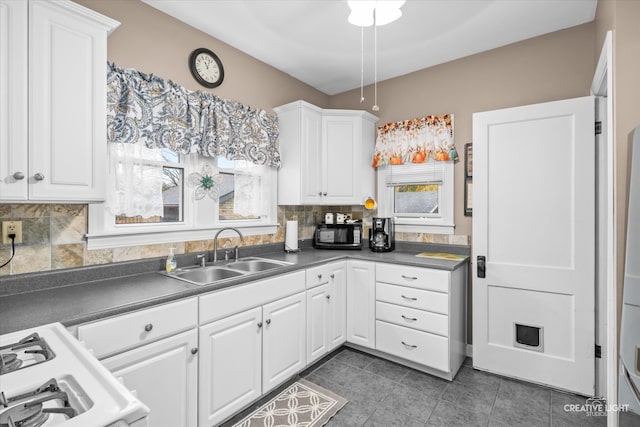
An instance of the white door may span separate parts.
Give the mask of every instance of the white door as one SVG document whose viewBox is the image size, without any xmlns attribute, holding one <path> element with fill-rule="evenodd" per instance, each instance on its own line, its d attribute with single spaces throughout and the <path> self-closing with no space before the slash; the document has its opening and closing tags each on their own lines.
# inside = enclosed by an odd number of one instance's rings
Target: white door
<svg viewBox="0 0 640 427">
<path fill-rule="evenodd" d="M 28 75 L 27 64 L 28 29 L 27 8 L 27 1 L 1 0 L 0 5 L 0 200 L 27 200 L 28 170 L 28 111 L 27 98 L 28 90 L 27 79 Z"/>
<path fill-rule="evenodd" d="M 110 358 L 102 360 L 102 364 L 116 376 L 122 378 L 126 387 L 136 392 L 139 399 L 150 408 L 149 427 L 173 426 L 178 427 L 197 427 L 197 365 L 198 361 L 197 346 L 198 333 L 195 329 L 166 339 L 149 344 Z"/>
<path fill-rule="evenodd" d="M 473 114 L 473 263 L 473 364 L 477 368 L 587 395 L 594 395 L 594 337 L 595 177 L 594 98 L 580 98 Z M 485 257 L 485 277 L 479 277 L 481 257 Z"/>
<path fill-rule="evenodd" d="M 266 393 L 274 388 L 304 368 L 306 364 L 305 346 L 305 321 L 306 317 L 305 302 L 305 293 L 302 292 L 263 306 L 263 319 L 264 323 L 263 338 L 263 375 L 262 392 Z"/>
<path fill-rule="evenodd" d="M 307 364 L 310 364 L 324 355 L 328 352 L 328 338 L 330 321 L 329 314 L 330 299 L 329 290 L 329 284 L 325 284 L 306 291 L 307 322 L 306 339 L 307 344 L 306 357 Z"/>
<path fill-rule="evenodd" d="M 301 129 L 301 163 L 303 163 L 301 189 L 303 202 L 308 203 L 319 203 L 322 199 L 322 165 L 321 160 L 323 155 L 322 148 L 322 117 L 320 112 L 303 106 L 301 109 L 300 123 Z"/>
<path fill-rule="evenodd" d="M 360 119 L 348 116 L 333 116 L 329 115 L 322 118 L 323 129 L 323 186 L 323 203 L 348 204 L 355 199 L 354 188 L 357 157 L 361 153 L 356 153 L 356 139 L 360 137 L 357 123 Z"/>
<path fill-rule="evenodd" d="M 348 260 L 347 265 L 347 340 L 348 342 L 371 348 L 375 348 L 375 263 L 371 262 Z"/>
<path fill-rule="evenodd" d="M 200 328 L 199 412 L 199 427 L 215 426 L 254 400 L 261 396 L 262 309 L 258 307 L 211 323 Z"/>
<path fill-rule="evenodd" d="M 347 298 L 346 291 L 347 287 L 346 266 L 345 261 L 331 265 L 330 286 L 328 297 L 330 303 L 328 316 L 329 320 L 328 343 L 330 351 L 342 345 L 346 340 L 346 308 Z"/>
</svg>

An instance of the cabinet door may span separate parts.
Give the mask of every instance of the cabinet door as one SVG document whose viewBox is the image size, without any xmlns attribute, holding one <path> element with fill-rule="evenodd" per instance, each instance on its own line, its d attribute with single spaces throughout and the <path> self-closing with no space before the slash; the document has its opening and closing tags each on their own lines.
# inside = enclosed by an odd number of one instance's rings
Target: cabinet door
<svg viewBox="0 0 640 427">
<path fill-rule="evenodd" d="M 348 260 L 347 265 L 347 341 L 356 344 L 366 347 L 375 348 L 375 263 L 369 262 Z"/>
<path fill-rule="evenodd" d="M 358 118 L 346 116 L 329 116 L 323 116 L 323 168 L 324 172 L 323 181 L 323 203 L 344 204 L 362 203 L 362 200 L 355 200 L 355 190 L 356 156 L 360 154 L 355 152 L 356 140 L 359 136 L 360 129 L 357 125 Z"/>
<path fill-rule="evenodd" d="M 99 24 L 94 15 L 88 15 L 75 5 L 46 1 L 34 1 L 29 3 L 29 98 L 30 122 L 29 179 L 31 200 L 88 201 L 102 201 L 105 196 L 106 162 L 106 48 L 108 27 Z"/>
<path fill-rule="evenodd" d="M 28 115 L 27 54 L 28 39 L 27 24 L 27 2 L 22 0 L 0 0 L 0 158 L 0 200 L 26 200 L 28 196 L 27 184 L 28 168 L 28 128 L 27 119 Z"/>
<path fill-rule="evenodd" d="M 199 427 L 217 425 L 252 401 L 261 396 L 262 316 L 262 309 L 258 307 L 214 322 L 201 327 L 199 332 L 200 348 L 199 397 Z"/>
<path fill-rule="evenodd" d="M 136 392 L 139 399 L 150 408 L 149 421 L 149 427 L 173 426 L 178 427 L 197 427 L 197 372 L 198 354 L 191 351 L 197 348 L 197 331 L 194 329 L 166 339 L 152 343 L 102 361 L 103 365 L 117 377 L 121 377 L 126 387 Z"/>
<path fill-rule="evenodd" d="M 328 352 L 329 330 L 331 323 L 330 304 L 330 284 L 325 284 L 311 289 L 306 292 L 307 322 L 306 340 L 307 344 L 306 358 L 307 364 L 310 364 L 324 355 Z"/>
<path fill-rule="evenodd" d="M 329 351 L 333 350 L 343 344 L 346 340 L 346 323 L 347 285 L 346 262 L 339 262 L 341 263 L 331 264 L 330 287 L 328 296 L 330 301 L 329 308 Z"/>
<path fill-rule="evenodd" d="M 305 293 L 302 292 L 263 306 L 264 329 L 263 334 L 263 387 L 262 392 L 266 393 L 302 369 L 306 366 L 305 359 L 305 321 L 306 317 L 305 302 Z"/>
<path fill-rule="evenodd" d="M 322 132 L 322 117 L 319 112 L 302 107 L 301 112 L 301 156 L 300 161 L 302 165 L 301 172 L 302 181 L 301 185 L 302 199 L 303 203 L 316 203 L 322 200 L 323 185 L 322 181 L 323 165 Z"/>
</svg>

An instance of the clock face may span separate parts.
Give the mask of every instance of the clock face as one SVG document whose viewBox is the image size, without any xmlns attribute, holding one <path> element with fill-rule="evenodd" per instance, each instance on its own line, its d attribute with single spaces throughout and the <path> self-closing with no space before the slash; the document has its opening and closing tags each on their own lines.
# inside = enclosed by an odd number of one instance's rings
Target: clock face
<svg viewBox="0 0 640 427">
<path fill-rule="evenodd" d="M 211 88 L 219 86 L 222 82 L 224 77 L 224 72 L 221 61 L 219 59 L 214 53 L 207 49 L 201 48 L 192 52 L 189 63 L 191 71 L 195 79 L 203 86 Z"/>
</svg>

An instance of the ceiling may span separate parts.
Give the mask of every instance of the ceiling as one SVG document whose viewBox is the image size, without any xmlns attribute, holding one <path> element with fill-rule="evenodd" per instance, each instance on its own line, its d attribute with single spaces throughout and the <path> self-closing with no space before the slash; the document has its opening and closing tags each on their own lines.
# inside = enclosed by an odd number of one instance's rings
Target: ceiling
<svg viewBox="0 0 640 427">
<path fill-rule="evenodd" d="M 348 23 L 349 8 L 346 0 L 142 0 L 148 4 L 300 80 L 331 96 L 361 86 L 361 29 Z M 403 16 L 394 22 L 378 28 L 378 81 L 384 80 L 533 37 L 592 21 L 595 16 L 597 0 L 407 0 L 402 7 Z M 374 60 L 373 27 L 364 28 L 364 85 L 374 82 Z"/>
</svg>

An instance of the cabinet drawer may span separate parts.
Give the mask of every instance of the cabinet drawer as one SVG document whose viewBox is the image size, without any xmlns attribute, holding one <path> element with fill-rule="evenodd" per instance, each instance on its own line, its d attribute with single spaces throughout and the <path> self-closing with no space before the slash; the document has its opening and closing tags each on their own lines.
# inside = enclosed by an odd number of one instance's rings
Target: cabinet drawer
<svg viewBox="0 0 640 427">
<path fill-rule="evenodd" d="M 425 310 L 442 314 L 448 314 L 448 294 L 400 286 L 376 282 L 376 300 L 412 308 L 421 310 Z"/>
<path fill-rule="evenodd" d="M 436 291 L 441 292 L 449 292 L 449 279 L 450 273 L 447 271 L 408 266 L 391 264 L 376 263 L 376 280 L 380 282 Z"/>
<path fill-rule="evenodd" d="M 104 357 L 173 335 L 197 326 L 197 298 L 190 299 L 151 308 L 81 326 L 78 327 L 78 339 L 85 342 L 86 346 L 94 351 L 94 355 L 99 359 Z"/>
<path fill-rule="evenodd" d="M 309 289 L 322 285 L 329 283 L 332 270 L 332 264 L 310 268 L 306 270 L 306 288 Z"/>
<path fill-rule="evenodd" d="M 199 304 L 199 319 L 201 325 L 211 321 L 217 320 L 231 315 L 305 290 L 305 271 L 300 271 L 287 274 L 226 289 L 200 297 Z"/>
<path fill-rule="evenodd" d="M 415 329 L 448 337 L 448 316 L 421 310 L 419 310 L 378 301 L 376 304 L 376 319 Z"/>
<path fill-rule="evenodd" d="M 448 339 L 440 336 L 395 325 L 380 321 L 376 321 L 376 348 L 381 351 L 433 368 L 446 372 L 450 370 L 449 363 L 449 352 L 448 348 L 449 344 Z"/>
</svg>

